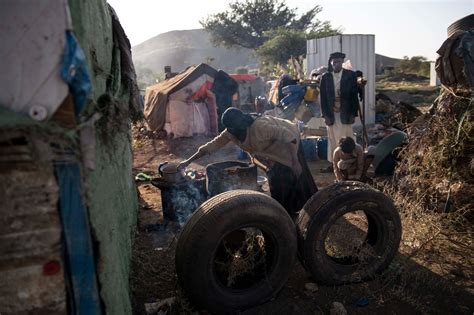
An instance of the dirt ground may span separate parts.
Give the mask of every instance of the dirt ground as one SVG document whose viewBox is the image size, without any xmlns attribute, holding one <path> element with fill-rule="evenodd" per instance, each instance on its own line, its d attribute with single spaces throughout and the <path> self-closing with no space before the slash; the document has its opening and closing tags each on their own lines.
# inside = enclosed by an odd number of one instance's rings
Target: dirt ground
<svg viewBox="0 0 474 315">
<path fill-rule="evenodd" d="M 473 243 L 449 242 L 449 246 L 435 246 L 429 242 L 417 241 L 406 231 L 407 225 L 417 225 L 416 220 L 408 220 L 401 209 L 404 232 L 399 253 L 387 272 L 373 281 L 357 284 L 328 287 L 316 284 L 310 292 L 304 285 L 314 282 L 308 272 L 297 261 L 287 283 L 275 299 L 267 303 L 245 311 L 241 314 L 329 314 L 333 302 L 341 302 L 349 314 L 473 314 L 474 309 L 473 258 Z M 147 314 L 143 305 L 176 296 L 181 303 L 185 303 L 177 285 L 174 262 L 174 251 L 180 229 L 178 224 L 164 224 L 162 213 L 160 191 L 148 182 L 137 182 L 140 198 L 138 225 L 133 252 L 132 274 L 131 279 L 134 314 Z M 146 139 L 142 137 L 134 139 L 134 175 L 142 171 L 157 177 L 157 168 L 160 162 L 176 162 L 188 157 L 195 151 L 198 146 L 209 140 L 205 137 L 169 140 L 163 139 Z M 218 154 L 205 157 L 189 167 L 200 171 L 209 163 L 232 159 L 237 157 L 237 148 L 229 144 Z M 319 189 L 334 182 L 333 174 L 321 173 L 319 169 L 328 165 L 327 161 L 309 161 L 311 171 Z M 204 310 L 199 314 L 208 314 Z"/>
</svg>

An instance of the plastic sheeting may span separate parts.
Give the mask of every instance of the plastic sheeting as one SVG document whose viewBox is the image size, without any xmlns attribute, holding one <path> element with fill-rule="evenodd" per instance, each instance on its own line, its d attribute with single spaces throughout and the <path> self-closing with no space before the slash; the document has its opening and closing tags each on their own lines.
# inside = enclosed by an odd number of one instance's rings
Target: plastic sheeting
<svg viewBox="0 0 474 315">
<path fill-rule="evenodd" d="M 173 133 L 174 138 L 185 137 L 191 137 L 196 134 L 210 134 L 210 120 L 208 108 L 205 103 L 189 103 L 176 100 L 171 100 L 168 105 L 169 121 L 166 125 L 167 132 Z"/>
<path fill-rule="evenodd" d="M 74 101 L 74 106 L 76 117 L 78 117 L 86 102 L 86 99 L 92 88 L 86 61 L 85 56 L 77 40 L 72 33 L 71 31 L 66 32 L 67 41 L 61 73 L 61 77 L 68 83 L 72 93 Z"/>
<path fill-rule="evenodd" d="M 101 314 L 100 304 L 92 243 L 89 222 L 87 212 L 82 198 L 81 179 L 81 173 L 79 164 L 74 162 L 58 162 L 55 168 L 59 189 L 59 202 L 60 212 L 64 233 L 64 239 L 66 247 L 66 263 L 68 267 L 70 281 L 73 291 L 70 297 L 70 306 L 74 314 Z"/>
<path fill-rule="evenodd" d="M 66 0 L 44 0 L 40 1 L 18 0 L 1 0 L 0 5 L 0 59 L 2 61 L 2 70 L 0 74 L 0 105 L 17 112 L 27 114 L 38 120 L 42 120 L 50 118 L 68 94 L 68 86 L 60 77 L 62 58 L 66 42 L 65 31 L 70 28 L 70 21 L 68 13 L 68 6 Z"/>
<path fill-rule="evenodd" d="M 178 91 L 183 90 L 181 93 L 185 93 L 187 96 L 188 92 L 183 88 L 204 75 L 214 78 L 217 74 L 217 71 L 213 68 L 206 64 L 201 64 L 197 66 L 191 66 L 181 73 L 172 78 L 159 83 L 146 89 L 144 113 L 146 119 L 151 130 L 160 130 L 165 126 L 166 110 L 170 95 Z M 206 80 L 198 83 L 196 87 L 197 89 L 203 85 Z M 175 99 L 184 100 L 180 97 Z M 197 91 L 191 91 L 193 93 Z"/>
</svg>

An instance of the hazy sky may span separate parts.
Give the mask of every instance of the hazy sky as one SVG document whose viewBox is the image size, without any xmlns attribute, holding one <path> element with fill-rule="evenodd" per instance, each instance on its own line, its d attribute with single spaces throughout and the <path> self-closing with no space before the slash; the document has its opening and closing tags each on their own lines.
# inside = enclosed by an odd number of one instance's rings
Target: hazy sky
<svg viewBox="0 0 474 315">
<path fill-rule="evenodd" d="M 344 34 L 375 34 L 376 52 L 387 56 L 399 58 L 406 56 L 422 55 L 433 61 L 437 56 L 436 51 L 445 39 L 447 27 L 456 20 L 474 12 L 474 0 L 403 0 L 399 1 L 389 0 L 323 0 L 319 1 L 303 0 L 286 0 L 286 4 L 291 8 L 297 8 L 299 13 L 311 8 L 316 4 L 322 5 L 323 10 L 317 17 L 322 20 L 329 20 L 333 26 L 342 26 Z M 220 12 L 226 9 L 231 0 L 107 0 L 116 10 L 123 27 L 133 46 L 166 31 L 202 28 L 198 21 L 209 14 Z"/>
</svg>

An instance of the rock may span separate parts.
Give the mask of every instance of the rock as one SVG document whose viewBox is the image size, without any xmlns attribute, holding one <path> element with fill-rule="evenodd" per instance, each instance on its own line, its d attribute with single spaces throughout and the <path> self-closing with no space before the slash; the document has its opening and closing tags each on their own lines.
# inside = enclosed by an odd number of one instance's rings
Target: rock
<svg viewBox="0 0 474 315">
<path fill-rule="evenodd" d="M 342 303 L 338 302 L 333 302 L 330 311 L 330 315 L 347 315 L 347 311 Z"/>
<path fill-rule="evenodd" d="M 176 301 L 176 297 L 171 297 L 166 299 L 152 303 L 145 303 L 145 310 L 147 314 L 168 314 L 168 311 Z"/>
<path fill-rule="evenodd" d="M 316 292 L 317 290 L 318 292 L 318 288 L 317 284 L 313 283 L 306 283 L 304 287 L 305 289 L 306 290 L 312 293 Z"/>
</svg>

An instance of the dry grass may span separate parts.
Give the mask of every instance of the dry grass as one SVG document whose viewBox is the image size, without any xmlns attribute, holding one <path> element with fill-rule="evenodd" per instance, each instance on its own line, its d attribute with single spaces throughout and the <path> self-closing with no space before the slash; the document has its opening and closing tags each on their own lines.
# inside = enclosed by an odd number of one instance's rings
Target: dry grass
<svg viewBox="0 0 474 315">
<path fill-rule="evenodd" d="M 421 313 L 441 312 L 435 308 L 447 300 L 453 301 L 453 313 L 469 313 L 469 300 L 474 292 L 472 263 L 474 258 L 473 230 L 472 226 L 474 205 L 474 177 L 471 161 L 474 157 L 474 131 L 472 98 L 467 94 L 460 96 L 444 90 L 437 101 L 438 114 L 430 118 L 425 124 L 408 129 L 408 144 L 401 153 L 401 161 L 392 179 L 375 182 L 376 187 L 392 197 L 401 215 L 403 232 L 399 255 L 384 274 L 379 279 L 381 286 L 367 285 L 366 292 L 369 297 L 382 303 L 395 299 L 411 306 Z"/>
<path fill-rule="evenodd" d="M 402 160 L 396 172 L 395 177 L 398 182 L 398 192 L 422 203 L 422 207 L 436 212 L 466 212 L 467 218 L 474 207 L 474 201 L 471 197 L 474 190 L 474 178 L 470 164 L 474 153 L 474 129 L 472 100 L 464 97 L 455 97 L 445 91 L 440 97 L 438 103 L 438 114 L 434 116 L 423 125 L 414 127 L 408 130 L 409 138 L 407 147 L 401 152 Z"/>
<path fill-rule="evenodd" d="M 409 143 L 401 153 L 402 159 L 394 178 L 390 181 L 383 181 L 378 183 L 379 188 L 392 197 L 398 208 L 402 219 L 403 233 L 399 256 L 383 276 L 384 289 L 373 293 L 380 298 L 395 297 L 411 305 L 424 314 L 433 311 L 429 304 L 439 299 L 443 300 L 451 296 L 456 302 L 457 311 L 463 313 L 467 310 L 465 305 L 457 305 L 463 300 L 460 296 L 472 296 L 473 292 L 472 280 L 474 276 L 471 263 L 474 259 L 473 231 L 472 226 L 474 203 L 474 180 L 470 162 L 474 152 L 474 132 L 472 98 L 455 96 L 448 91 L 444 91 L 438 100 L 438 114 L 432 117 L 426 124 L 409 130 Z"/>
</svg>

